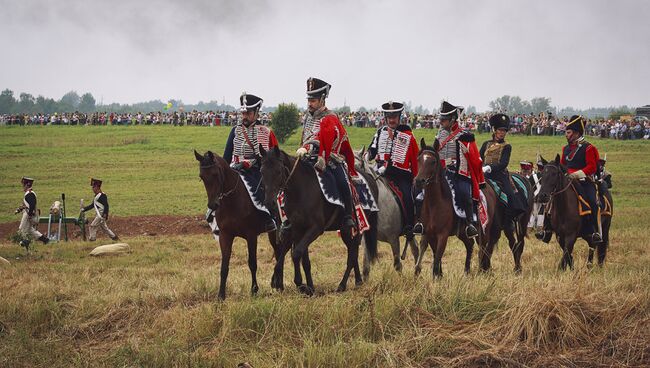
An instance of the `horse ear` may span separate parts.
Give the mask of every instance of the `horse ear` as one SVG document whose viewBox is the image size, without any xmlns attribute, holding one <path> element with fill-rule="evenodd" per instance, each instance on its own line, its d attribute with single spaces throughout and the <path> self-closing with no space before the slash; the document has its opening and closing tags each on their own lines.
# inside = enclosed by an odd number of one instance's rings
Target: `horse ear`
<svg viewBox="0 0 650 368">
<path fill-rule="evenodd" d="M 363 145 L 361 150 L 359 154 L 359 157 L 363 158 L 363 157 L 365 153 L 366 149 L 365 145 Z"/>
<path fill-rule="evenodd" d="M 440 147 L 440 143 L 438 139 L 435 139 L 434 142 L 433 148 L 436 152 L 438 151 Z"/>
<path fill-rule="evenodd" d="M 543 158 L 544 157 L 540 155 L 540 159 L 543 165 L 547 165 L 548 163 L 548 161 Z"/>
<path fill-rule="evenodd" d="M 195 149 L 194 151 L 195 157 L 197 161 L 202 161 L 203 157 L 204 156 L 201 156 Z"/>
<path fill-rule="evenodd" d="M 280 157 L 281 150 L 280 150 L 279 146 L 274 146 L 272 150 L 272 152 L 276 157 Z"/>
<path fill-rule="evenodd" d="M 266 156 L 267 152 L 264 148 L 262 144 L 259 144 L 259 151 L 261 156 L 264 157 Z"/>
<path fill-rule="evenodd" d="M 426 146 L 426 144 L 424 138 L 421 138 L 420 145 L 420 151 L 424 149 Z"/>
<path fill-rule="evenodd" d="M 559 154 L 556 154 L 555 160 L 555 164 L 558 165 L 559 165 L 561 161 L 560 156 Z"/>
</svg>

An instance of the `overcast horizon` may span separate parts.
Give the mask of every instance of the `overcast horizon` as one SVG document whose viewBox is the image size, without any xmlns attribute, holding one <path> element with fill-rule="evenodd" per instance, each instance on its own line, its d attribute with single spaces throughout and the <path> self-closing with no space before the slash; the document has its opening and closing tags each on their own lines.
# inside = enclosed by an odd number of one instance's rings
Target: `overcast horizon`
<svg viewBox="0 0 650 368">
<path fill-rule="evenodd" d="M 490 101 L 503 95 L 551 98 L 552 106 L 582 108 L 628 105 L 634 107 L 650 104 L 650 1 L 460 1 L 330 1 L 248 1 L 208 0 L 177 2 L 170 0 L 153 1 L 20 1 L 0 0 L 0 39 L 10 53 L 3 55 L 0 71 L 0 88 L 58 99 L 70 90 L 93 93 L 98 103 L 126 103 L 178 99 L 189 105 L 214 100 L 236 106 L 242 90 L 263 97 L 267 107 L 290 101 L 304 108 L 306 79 L 312 75 L 333 84 L 328 105 L 374 108 L 389 100 L 404 101 L 430 109 L 437 109 L 442 99 L 486 112 Z"/>
</svg>

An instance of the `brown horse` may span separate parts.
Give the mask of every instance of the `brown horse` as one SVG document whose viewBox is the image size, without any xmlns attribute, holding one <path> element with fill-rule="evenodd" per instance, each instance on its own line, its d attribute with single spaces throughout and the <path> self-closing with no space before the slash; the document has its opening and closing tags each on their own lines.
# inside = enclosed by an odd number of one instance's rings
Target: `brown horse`
<svg viewBox="0 0 650 368">
<path fill-rule="evenodd" d="M 603 266 L 609 242 L 609 230 L 611 223 L 611 212 L 613 212 L 613 202 L 608 190 L 604 197 L 610 202 L 610 215 L 602 215 L 603 242 L 597 245 L 592 242 L 590 234 L 581 234 L 583 220 L 579 213 L 578 193 L 572 185 L 580 185 L 567 177 L 567 169 L 560 162 L 560 158 L 558 154 L 554 161 L 545 164 L 540 182 L 541 186 L 538 196 L 540 201 L 546 204 L 546 216 L 550 216 L 550 223 L 553 231 L 557 234 L 557 238 L 563 253 L 558 269 L 564 270 L 568 267 L 573 270 L 573 258 L 572 253 L 576 240 L 580 237 L 587 241 L 589 247 L 588 266 L 592 265 L 594 252 L 598 251 L 598 265 Z"/>
<path fill-rule="evenodd" d="M 421 216 L 424 227 L 424 236 L 426 240 L 421 242 L 421 247 L 416 265 L 416 275 L 421 271 L 421 263 L 428 243 L 435 254 L 432 268 L 434 277 L 442 277 L 442 259 L 449 236 L 457 236 L 464 244 L 466 248 L 465 273 L 469 273 L 470 269 L 474 240 L 465 236 L 464 231 L 459 231 L 461 225 L 453 209 L 452 194 L 445 177 L 438 152 L 439 142 L 435 140 L 433 147 L 427 146 L 422 138 L 418 162 L 419 172 L 415 179 L 417 185 L 424 185 L 425 193 Z M 488 271 L 490 267 L 490 261 L 494 244 L 489 243 L 491 227 L 496 207 L 496 196 L 491 186 L 486 186 L 482 191 L 486 197 L 488 222 L 484 233 L 480 226 L 478 239 L 479 249 L 479 263 L 482 271 Z"/>
<path fill-rule="evenodd" d="M 228 163 L 220 156 L 209 151 L 202 156 L 198 152 L 194 151 L 196 159 L 200 164 L 199 175 L 203 182 L 208 196 L 208 208 L 215 211 L 215 216 L 220 229 L 219 240 L 221 255 L 220 285 L 218 296 L 221 300 L 225 299 L 226 291 L 226 283 L 229 271 L 229 263 L 232 251 L 232 245 L 235 237 L 241 237 L 247 241 L 248 251 L 248 264 L 252 279 L 251 293 L 256 294 L 259 290 L 256 277 L 257 265 L 257 237 L 263 232 L 266 219 L 264 214 L 253 205 L 245 186 L 237 172 L 229 167 Z M 280 258 L 280 253 L 284 254 L 284 248 L 277 244 L 274 231 L 269 236 L 269 240 L 274 250 L 276 259 Z M 282 283 L 281 274 L 277 276 L 277 266 L 272 281 L 272 288 L 282 289 Z"/>
<path fill-rule="evenodd" d="M 315 240 L 325 231 L 333 231 L 340 230 L 341 237 L 347 248 L 347 266 L 337 290 L 344 291 L 351 271 L 354 270 L 356 284 L 360 285 L 362 281 L 358 259 L 359 247 L 361 238 L 359 234 L 353 235 L 350 228 L 342 226 L 343 209 L 326 201 L 322 193 L 313 167 L 304 161 L 291 157 L 276 146 L 267 152 L 261 146 L 262 162 L 261 172 L 266 191 L 268 207 L 272 205 L 279 192 L 284 192 L 284 210 L 291 224 L 292 256 L 295 272 L 294 281 L 299 291 L 308 295 L 312 295 L 314 291 L 308 247 Z M 300 263 L 305 273 L 306 285 L 302 283 Z M 371 252 L 376 255 L 376 240 L 375 247 Z M 283 255 L 277 261 L 283 263 Z"/>
<path fill-rule="evenodd" d="M 524 248 L 528 224 L 533 208 L 533 189 L 529 180 L 518 174 L 512 172 L 511 176 L 516 178 L 524 185 L 526 193 L 526 212 L 519 216 L 516 221 L 514 228 L 505 224 L 507 220 L 505 204 L 498 203 L 492 223 L 491 233 L 488 248 L 493 249 L 498 242 L 502 231 L 506 237 L 513 256 L 515 265 L 514 272 L 518 274 L 522 272 L 521 262 L 521 258 Z"/>
</svg>

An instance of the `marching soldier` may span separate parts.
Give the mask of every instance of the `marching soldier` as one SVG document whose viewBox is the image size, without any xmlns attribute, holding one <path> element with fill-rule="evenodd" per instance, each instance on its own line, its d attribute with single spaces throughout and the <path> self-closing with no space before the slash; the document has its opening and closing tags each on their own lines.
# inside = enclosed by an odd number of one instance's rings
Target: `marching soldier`
<svg viewBox="0 0 650 368">
<path fill-rule="evenodd" d="M 463 112 L 463 107 L 453 105 L 444 100 L 439 111 L 441 128 L 436 138 L 440 143 L 439 152 L 441 164 L 446 170 L 447 179 L 451 182 L 457 198 L 457 202 L 465 212 L 467 221 L 466 232 L 467 237 L 474 237 L 478 235 L 477 223 L 474 219 L 474 206 L 480 199 L 479 187 L 485 184 L 479 151 L 476 145 L 474 135 L 468 130 L 461 129 L 458 123 L 459 115 Z"/>
<path fill-rule="evenodd" d="M 585 140 L 584 136 L 584 117 L 577 115 L 573 115 L 566 127 L 565 135 L 568 144 L 562 148 L 561 163 L 567 167 L 568 171 L 568 176 L 572 179 L 577 179 L 582 190 L 582 194 L 588 202 L 591 209 L 587 232 L 591 235 L 592 242 L 597 243 L 603 242 L 599 231 L 600 227 L 600 210 L 597 200 L 597 188 L 594 179 L 598 169 L 599 155 L 597 148 Z"/>
<path fill-rule="evenodd" d="M 89 232 L 89 241 L 95 241 L 98 228 L 101 228 L 111 239 L 115 241 L 119 240 L 118 236 L 108 228 L 107 223 L 109 215 L 109 206 L 106 194 L 101 190 L 102 180 L 91 178 L 90 184 L 95 195 L 93 202 L 89 205 L 81 209 L 83 213 L 94 208 L 96 215 L 90 225 Z"/>
<path fill-rule="evenodd" d="M 15 214 L 22 213 L 22 217 L 19 227 L 19 233 L 24 237 L 19 244 L 27 249 L 31 243 L 31 239 L 37 239 L 41 241 L 45 244 L 49 243 L 49 239 L 37 230 L 36 226 L 39 220 L 39 216 L 37 208 L 37 198 L 35 193 L 32 188 L 34 179 L 26 177 L 22 177 L 21 182 L 24 193 L 23 202 L 21 206 L 16 209 Z"/>
<path fill-rule="evenodd" d="M 266 151 L 277 146 L 278 142 L 274 134 L 268 127 L 263 125 L 259 119 L 259 114 L 263 101 L 260 97 L 250 94 L 243 93 L 240 97 L 242 120 L 235 125 L 232 129 L 227 142 L 223 157 L 230 165 L 234 170 L 238 171 L 255 182 L 251 183 L 254 188 L 260 188 L 256 193 L 263 193 L 260 170 L 261 164 L 259 148 L 260 143 Z M 267 232 L 272 231 L 276 229 L 276 224 L 270 215 L 264 228 Z M 257 200 L 261 203 L 265 203 L 264 197 L 261 197 Z"/>
<path fill-rule="evenodd" d="M 504 114 L 495 114 L 490 117 L 489 122 L 493 131 L 492 139 L 488 141 L 484 142 L 480 150 L 480 155 L 483 162 L 483 167 L 482 171 L 487 178 L 496 181 L 506 195 L 508 200 L 508 205 L 506 208 L 506 217 L 504 227 L 510 229 L 514 226 L 514 222 L 519 216 L 525 212 L 525 208 L 519 197 L 515 195 L 507 167 L 508 167 L 512 149 L 510 144 L 505 142 L 505 138 L 509 129 L 510 123 L 510 118 Z"/>
<path fill-rule="evenodd" d="M 354 168 L 354 155 L 348 139 L 347 133 L 336 114 L 326 107 L 325 101 L 328 96 L 331 85 L 319 78 L 308 78 L 307 86 L 308 112 L 303 123 L 301 146 L 296 152 L 298 157 L 315 156 L 314 167 L 319 171 L 334 170 L 336 181 L 344 203 L 345 211 L 343 227 L 356 227 L 352 216 L 354 208 L 351 190 L 346 179 L 347 174 L 354 181 L 360 180 Z M 347 168 L 347 172 L 343 170 L 344 163 Z"/>
<path fill-rule="evenodd" d="M 383 103 L 382 108 L 387 124 L 376 131 L 368 150 L 368 157 L 375 159 L 376 163 L 375 172 L 384 176 L 399 188 L 405 208 L 405 228 L 403 232 L 409 241 L 413 237 L 414 217 L 415 213 L 412 189 L 414 177 L 418 174 L 418 146 L 411 129 L 408 125 L 401 123 L 401 117 L 404 107 L 402 103 L 392 102 Z"/>
</svg>

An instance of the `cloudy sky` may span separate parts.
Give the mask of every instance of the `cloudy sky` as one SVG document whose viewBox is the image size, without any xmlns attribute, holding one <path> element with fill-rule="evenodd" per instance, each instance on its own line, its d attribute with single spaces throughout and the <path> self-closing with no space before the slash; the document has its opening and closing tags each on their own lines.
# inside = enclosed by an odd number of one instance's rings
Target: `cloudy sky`
<svg viewBox="0 0 650 368">
<path fill-rule="evenodd" d="M 98 101 L 128 103 L 157 99 L 181 99 L 187 103 L 217 100 L 235 105 L 242 90 L 264 97 L 266 106 L 289 101 L 305 106 L 305 80 L 310 76 L 320 77 L 333 85 L 328 106 L 376 107 L 387 100 L 402 100 L 430 108 L 438 107 L 441 100 L 485 110 L 490 100 L 507 93 L 527 99 L 539 96 L 550 97 L 554 106 L 581 108 L 618 105 L 638 106 L 650 103 L 650 0 L 552 0 L 538 1 L 446 0 L 442 1 L 328 0 L 198 0 L 194 1 L 0 0 L 0 42 L 4 50 L 0 63 L 0 87 L 59 99 L 66 91 L 91 92 Z"/>
</svg>

